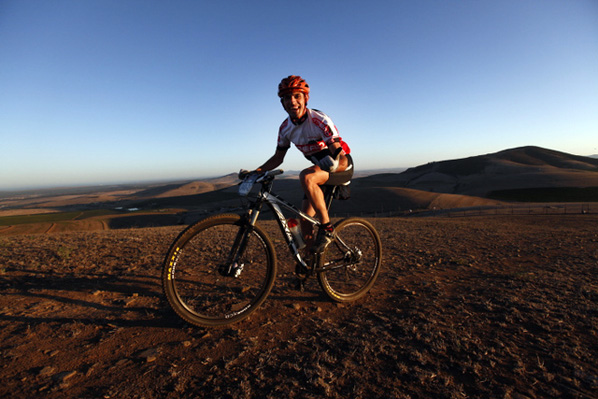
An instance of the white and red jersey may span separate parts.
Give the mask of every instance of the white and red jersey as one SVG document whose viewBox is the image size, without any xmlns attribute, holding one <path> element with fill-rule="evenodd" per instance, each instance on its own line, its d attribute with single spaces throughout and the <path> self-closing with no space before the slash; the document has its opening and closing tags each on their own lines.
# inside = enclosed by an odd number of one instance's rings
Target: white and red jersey
<svg viewBox="0 0 598 399">
<path fill-rule="evenodd" d="M 279 131 L 277 144 L 279 148 L 289 148 L 292 143 L 307 157 L 312 154 L 327 148 L 331 144 L 338 141 L 346 154 L 350 154 L 350 148 L 341 138 L 336 127 L 330 118 L 324 113 L 320 111 L 307 108 L 305 120 L 297 124 L 293 123 L 289 116 L 281 125 Z"/>
</svg>

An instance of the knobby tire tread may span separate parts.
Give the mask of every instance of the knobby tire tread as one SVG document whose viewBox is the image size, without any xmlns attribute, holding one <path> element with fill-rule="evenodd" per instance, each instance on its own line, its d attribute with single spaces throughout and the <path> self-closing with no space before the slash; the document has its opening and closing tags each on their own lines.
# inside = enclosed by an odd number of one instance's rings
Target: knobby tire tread
<svg viewBox="0 0 598 399">
<path fill-rule="evenodd" d="M 220 214 L 205 218 L 189 226 L 181 232 L 171 245 L 165 258 L 163 265 L 162 280 L 163 292 L 170 306 L 175 313 L 184 320 L 194 325 L 202 327 L 216 327 L 229 325 L 245 319 L 259 307 L 270 293 L 275 281 L 277 269 L 276 254 L 271 240 L 267 234 L 257 225 L 253 227 L 253 231 L 259 238 L 263 244 L 267 261 L 266 270 L 266 281 L 260 293 L 253 301 L 249 307 L 240 313 L 229 318 L 220 318 L 206 317 L 189 311 L 184 303 L 182 303 L 176 291 L 174 271 L 172 266 L 172 262 L 176 265 L 178 253 L 195 237 L 205 230 L 215 226 L 236 224 L 242 228 L 242 217 L 237 214 Z M 216 241 L 210 245 L 217 245 Z"/>
<path fill-rule="evenodd" d="M 317 273 L 318 282 L 325 293 L 333 300 L 337 302 L 349 302 L 357 300 L 367 294 L 374 284 L 379 274 L 382 260 L 382 247 L 380 238 L 378 233 L 373 225 L 367 221 L 359 218 L 352 217 L 341 220 L 335 224 L 335 230 L 338 237 L 343 238 L 343 230 L 349 226 L 361 226 L 369 235 L 368 241 L 371 241 L 367 248 L 361 248 L 368 251 L 368 255 L 375 261 L 371 271 L 368 275 L 365 282 L 353 291 L 347 292 L 340 292 L 332 286 L 330 280 L 334 273 L 338 273 L 338 269 L 335 271 L 321 271 Z M 335 242 L 331 243 L 320 257 L 319 263 L 319 267 L 323 267 L 328 257 L 332 258 L 331 254 L 335 249 Z M 364 270 L 369 270 L 369 264 Z M 374 248 L 369 248 L 370 244 Z"/>
</svg>

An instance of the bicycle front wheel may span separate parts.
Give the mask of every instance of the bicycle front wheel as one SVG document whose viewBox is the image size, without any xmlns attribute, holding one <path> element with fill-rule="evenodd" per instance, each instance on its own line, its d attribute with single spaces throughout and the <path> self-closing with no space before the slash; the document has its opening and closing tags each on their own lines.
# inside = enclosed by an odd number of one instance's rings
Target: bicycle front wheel
<svg viewBox="0 0 598 399">
<path fill-rule="evenodd" d="M 198 222 L 184 230 L 173 243 L 164 261 L 162 279 L 164 293 L 171 307 L 182 319 L 197 326 L 212 327 L 230 324 L 246 318 L 262 304 L 272 288 L 276 274 L 276 259 L 273 245 L 265 232 L 257 226 L 252 227 L 245 223 L 239 215 L 225 214 L 210 217 Z"/>
<path fill-rule="evenodd" d="M 335 239 L 320 256 L 317 275 L 319 283 L 326 294 L 332 299 L 339 302 L 348 302 L 356 300 L 366 294 L 372 287 L 379 273 L 382 258 L 381 241 L 375 228 L 368 222 L 362 219 L 354 218 L 350 218 L 339 221 L 335 226 Z"/>
</svg>

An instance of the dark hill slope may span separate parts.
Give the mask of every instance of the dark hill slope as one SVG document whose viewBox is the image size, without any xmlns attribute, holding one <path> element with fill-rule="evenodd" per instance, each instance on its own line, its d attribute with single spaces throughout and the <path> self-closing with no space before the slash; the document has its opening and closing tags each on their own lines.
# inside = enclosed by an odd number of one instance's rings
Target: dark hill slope
<svg viewBox="0 0 598 399">
<path fill-rule="evenodd" d="M 401 174 L 379 176 L 380 183 L 389 186 L 403 187 L 427 191 L 478 196 L 486 196 L 493 191 L 537 188 L 592 187 L 598 186 L 598 159 L 574 155 L 531 146 L 501 151 L 496 153 L 461 159 L 435 162 L 409 169 Z"/>
</svg>

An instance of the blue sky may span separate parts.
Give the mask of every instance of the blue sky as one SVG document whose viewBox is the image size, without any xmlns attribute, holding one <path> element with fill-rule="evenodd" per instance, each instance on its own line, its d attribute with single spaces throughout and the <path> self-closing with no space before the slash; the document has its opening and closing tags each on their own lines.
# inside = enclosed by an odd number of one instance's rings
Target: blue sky
<svg viewBox="0 0 598 399">
<path fill-rule="evenodd" d="M 598 2 L 594 0 L 414 1 L 250 1 L 2 0 L 0 8 L 0 190 L 38 187 L 208 177 L 257 167 L 274 152 L 278 127 L 286 116 L 275 93 L 279 80 L 289 74 L 299 74 L 309 82 L 312 90 L 309 106 L 328 113 L 351 148 L 358 169 L 404 167 L 489 153 L 528 144 L 580 155 L 598 154 Z M 293 171 L 305 167 L 307 163 L 294 147 L 281 167 Z"/>
</svg>

